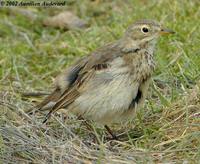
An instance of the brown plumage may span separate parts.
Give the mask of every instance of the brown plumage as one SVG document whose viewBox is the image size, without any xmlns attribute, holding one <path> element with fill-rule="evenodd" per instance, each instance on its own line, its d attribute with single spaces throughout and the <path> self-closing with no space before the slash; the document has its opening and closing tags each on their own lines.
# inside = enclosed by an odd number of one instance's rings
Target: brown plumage
<svg viewBox="0 0 200 164">
<path fill-rule="evenodd" d="M 146 20 L 139 21 L 129 27 L 122 38 L 112 43 L 108 44 L 103 47 L 98 49 L 89 55 L 82 58 L 57 77 L 55 81 L 56 89 L 42 102 L 38 106 L 38 111 L 50 107 L 50 110 L 44 122 L 49 118 L 51 114 L 62 108 L 64 108 L 77 115 L 80 115 L 85 118 L 104 124 L 126 120 L 129 118 L 133 118 L 136 108 L 137 109 L 143 105 L 149 84 L 150 79 L 155 67 L 153 56 L 157 38 L 162 34 L 173 33 L 172 31 L 162 28 L 160 24 L 154 21 Z"/>
</svg>

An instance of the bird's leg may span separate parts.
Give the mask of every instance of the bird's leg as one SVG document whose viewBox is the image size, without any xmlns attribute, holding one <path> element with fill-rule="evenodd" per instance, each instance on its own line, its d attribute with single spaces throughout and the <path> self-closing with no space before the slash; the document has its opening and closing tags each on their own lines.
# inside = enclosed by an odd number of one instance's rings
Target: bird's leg
<svg viewBox="0 0 200 164">
<path fill-rule="evenodd" d="M 83 124 L 87 127 L 88 130 L 93 131 L 94 130 L 92 126 L 81 116 L 78 116 L 78 120 L 83 120 Z M 105 128 L 112 137 L 113 140 L 118 140 L 118 138 L 107 125 L 104 126 Z"/>
<path fill-rule="evenodd" d="M 117 140 L 118 140 L 118 138 L 107 125 L 104 126 L 105 128 L 112 137 L 112 139 Z"/>
<path fill-rule="evenodd" d="M 89 129 L 89 131 L 94 133 L 91 133 L 94 138 L 93 138 L 99 145 L 101 143 L 98 138 L 94 132 L 95 130 L 92 126 L 92 125 L 87 122 L 87 120 L 85 120 L 82 116 L 78 116 L 78 120 L 83 120 L 82 122 L 86 127 L 88 131 Z"/>
</svg>

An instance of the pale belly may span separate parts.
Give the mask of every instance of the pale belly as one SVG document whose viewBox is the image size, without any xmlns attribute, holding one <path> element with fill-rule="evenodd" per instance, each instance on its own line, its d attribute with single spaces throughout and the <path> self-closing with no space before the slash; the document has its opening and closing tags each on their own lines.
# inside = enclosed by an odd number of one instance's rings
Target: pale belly
<svg viewBox="0 0 200 164">
<path fill-rule="evenodd" d="M 93 120 L 100 123 L 107 124 L 113 122 L 120 122 L 123 116 L 126 112 L 129 112 L 130 116 L 133 111 L 134 114 L 134 109 L 132 109 L 132 112 L 129 111 L 129 107 L 134 97 L 136 97 L 139 86 L 139 83 L 131 81 L 131 80 L 128 75 L 122 75 L 109 82 L 98 84 L 99 85 L 95 87 L 88 87 L 87 91 L 83 93 L 80 97 L 76 99 L 72 106 L 73 111 L 72 109 L 71 111 L 76 114 L 81 115 L 85 118 L 91 120 Z M 93 86 L 92 84 L 88 84 L 89 86 Z"/>
<path fill-rule="evenodd" d="M 131 75 L 128 67 L 121 67 L 123 64 L 123 60 L 119 59 L 116 59 L 113 64 L 113 66 L 109 70 L 96 72 L 96 74 L 88 81 L 80 95 L 71 105 L 70 110 L 73 114 L 80 115 L 87 119 L 92 120 L 99 123 L 106 124 L 117 122 L 121 122 L 128 119 L 133 118 L 136 109 L 139 103 L 140 107 L 145 97 L 144 93 L 145 93 L 148 87 L 148 83 L 144 81 L 144 84 L 141 84 L 141 81 L 136 80 L 135 75 Z M 131 104 L 137 96 L 139 88 L 142 93 L 142 97 L 140 101 L 130 108 Z"/>
</svg>

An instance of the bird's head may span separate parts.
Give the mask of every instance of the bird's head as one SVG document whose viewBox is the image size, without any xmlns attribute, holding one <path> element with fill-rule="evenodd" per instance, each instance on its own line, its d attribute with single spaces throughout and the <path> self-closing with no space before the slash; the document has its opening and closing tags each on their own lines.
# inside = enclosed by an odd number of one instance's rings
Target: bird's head
<svg viewBox="0 0 200 164">
<path fill-rule="evenodd" d="M 176 33 L 171 30 L 163 27 L 157 22 L 152 20 L 141 20 L 136 22 L 129 27 L 125 33 L 124 38 L 124 40 L 127 40 L 127 48 L 140 48 L 141 46 L 148 45 L 152 46 L 151 45 L 155 44 L 156 41 L 158 37 L 164 35 Z"/>
<path fill-rule="evenodd" d="M 174 32 L 172 30 L 162 27 L 158 22 L 150 20 L 141 20 L 136 22 L 128 28 L 125 34 L 127 36 L 131 38 L 136 41 L 140 41 L 147 42 L 157 38 L 158 37 L 165 34 L 173 34 Z"/>
</svg>

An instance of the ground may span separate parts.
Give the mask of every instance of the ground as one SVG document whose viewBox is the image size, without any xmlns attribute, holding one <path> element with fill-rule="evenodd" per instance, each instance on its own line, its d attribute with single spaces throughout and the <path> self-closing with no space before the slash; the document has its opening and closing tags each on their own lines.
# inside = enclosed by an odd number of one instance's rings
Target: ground
<svg viewBox="0 0 200 164">
<path fill-rule="evenodd" d="M 196 163 L 200 160 L 200 74 L 200 27 L 200 2 L 196 0 L 142 0 L 90 1 L 70 0 L 64 8 L 37 8 L 29 7 L 24 9 L 31 11 L 30 15 L 8 8 L 1 8 L 0 13 L 0 105 L 0 162 L 5 163 L 75 163 L 79 162 L 88 163 L 92 162 L 99 163 Z M 137 19 L 154 19 L 160 21 L 166 26 L 176 31 L 175 35 L 161 38 L 157 46 L 156 55 L 157 68 L 154 74 L 145 107 L 139 111 L 135 119 L 126 125 L 113 125 L 112 128 L 117 135 L 123 133 L 128 136 L 121 141 L 110 141 L 105 137 L 109 136 L 104 129 L 92 123 L 93 131 L 88 130 L 81 121 L 62 112 L 55 114 L 45 126 L 41 123 L 44 118 L 44 113 L 29 115 L 26 111 L 39 102 L 44 97 L 31 97 L 23 96 L 23 93 L 40 91 L 46 93 L 51 92 L 53 79 L 58 73 L 79 57 L 85 55 L 108 42 L 118 39 L 129 25 Z M 66 30 L 43 26 L 42 19 L 66 10 L 71 11 L 82 19 L 88 22 L 88 28 L 79 30 Z M 98 143 L 94 137 L 98 138 Z"/>
</svg>

